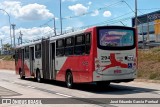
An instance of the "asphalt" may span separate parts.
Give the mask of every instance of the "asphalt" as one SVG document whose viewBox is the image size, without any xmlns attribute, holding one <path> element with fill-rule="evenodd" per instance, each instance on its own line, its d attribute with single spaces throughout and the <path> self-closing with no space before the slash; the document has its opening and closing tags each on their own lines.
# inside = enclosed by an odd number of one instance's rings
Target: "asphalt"
<svg viewBox="0 0 160 107">
<path fill-rule="evenodd" d="M 80 106 L 87 107 L 119 107 L 148 107 L 152 106 L 153 107 L 159 107 L 160 105 L 158 104 L 107 104 L 100 103 L 104 100 L 104 101 L 107 101 L 113 98 L 123 99 L 125 98 L 129 99 L 138 98 L 142 98 L 146 99 L 150 98 L 152 99 L 156 98 L 160 99 L 160 85 L 157 83 L 153 83 L 142 81 L 144 82 L 135 81 L 127 83 L 121 83 L 117 84 L 113 83 L 108 87 L 100 88 L 98 87 L 94 84 L 76 84 L 74 88 L 75 89 L 68 89 L 63 82 L 51 81 L 47 80 L 42 83 L 38 83 L 32 78 L 26 78 L 25 80 L 21 80 L 17 74 L 16 76 L 14 71 L 6 70 L 0 70 L 0 98 L 18 98 L 22 99 L 31 98 L 48 98 L 43 100 L 46 100 L 44 101 L 49 103 L 55 101 L 55 104 L 33 105 L 19 105 L 11 104 L 13 105 L 0 104 L 0 107 L 33 107 L 41 107 L 41 106 L 45 107 L 59 106 L 57 107 L 65 106 Z M 50 99 L 51 97 L 52 101 L 50 101 L 49 97 Z M 57 105 L 56 103 L 60 102 Z M 60 100 L 55 100 L 58 99 Z"/>
</svg>

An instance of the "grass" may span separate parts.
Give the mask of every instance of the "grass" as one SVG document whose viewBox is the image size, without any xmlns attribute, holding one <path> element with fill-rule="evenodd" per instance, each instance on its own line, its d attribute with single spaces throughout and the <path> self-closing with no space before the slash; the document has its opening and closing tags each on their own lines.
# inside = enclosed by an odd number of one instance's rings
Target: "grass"
<svg viewBox="0 0 160 107">
<path fill-rule="evenodd" d="M 153 48 L 148 50 L 139 50 L 138 53 L 138 78 L 147 79 L 149 79 L 160 80 L 160 47 L 155 47 L 157 48 Z"/>
<path fill-rule="evenodd" d="M 157 49 L 150 49 L 152 50 L 142 51 L 144 50 L 139 51 L 139 55 L 138 53 L 139 57 L 139 59 L 137 59 L 141 62 L 142 61 L 156 61 L 160 62 L 160 51 Z"/>
<path fill-rule="evenodd" d="M 2 59 L 8 61 L 14 61 L 13 57 L 11 56 L 13 55 L 0 55 L 0 59 Z"/>
</svg>

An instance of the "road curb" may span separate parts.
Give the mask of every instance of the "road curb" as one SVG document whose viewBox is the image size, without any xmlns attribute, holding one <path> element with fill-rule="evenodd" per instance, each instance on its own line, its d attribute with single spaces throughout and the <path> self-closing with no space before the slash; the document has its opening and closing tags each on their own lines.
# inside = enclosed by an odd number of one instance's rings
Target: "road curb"
<svg viewBox="0 0 160 107">
<path fill-rule="evenodd" d="M 138 82 L 142 82 L 153 83 L 159 83 L 160 85 L 160 80 L 155 80 L 143 79 L 135 79 L 134 81 Z"/>
</svg>

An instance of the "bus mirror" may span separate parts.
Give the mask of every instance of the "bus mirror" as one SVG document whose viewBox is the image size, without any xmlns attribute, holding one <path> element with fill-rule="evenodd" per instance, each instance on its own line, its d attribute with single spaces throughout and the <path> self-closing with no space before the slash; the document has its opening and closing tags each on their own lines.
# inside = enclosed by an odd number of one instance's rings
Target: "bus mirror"
<svg viewBox="0 0 160 107">
<path fill-rule="evenodd" d="M 15 55 L 11 56 L 14 58 L 12 59 L 15 59 Z"/>
</svg>

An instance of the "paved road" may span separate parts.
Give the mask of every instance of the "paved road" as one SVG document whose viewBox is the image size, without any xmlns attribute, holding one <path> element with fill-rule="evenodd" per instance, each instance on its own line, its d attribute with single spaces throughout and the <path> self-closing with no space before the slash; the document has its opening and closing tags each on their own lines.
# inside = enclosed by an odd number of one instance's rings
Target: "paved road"
<svg viewBox="0 0 160 107">
<path fill-rule="evenodd" d="M 105 98 L 101 100 L 103 100 L 109 98 L 121 98 L 119 99 L 126 98 L 160 98 L 160 84 L 152 83 L 138 82 L 122 83 L 116 84 L 112 84 L 108 87 L 101 89 L 97 87 L 93 84 L 80 84 L 76 85 L 74 89 L 68 89 L 66 88 L 64 83 L 62 82 L 48 81 L 44 81 L 44 83 L 37 83 L 34 79 L 30 79 L 28 78 L 24 80 L 19 79 L 19 75 L 15 75 L 14 71 L 4 70 L 0 70 L 0 98 L 62 98 L 60 103 L 63 103 L 64 98 L 71 99 L 69 98 L 73 98 L 75 99 L 70 102 L 77 103 L 78 100 L 78 104 L 74 105 L 72 104 L 68 104 L 66 105 L 70 107 L 74 106 L 83 107 L 81 106 L 88 107 L 100 107 L 104 106 L 109 107 L 148 107 L 152 106 L 153 107 L 160 107 L 160 105 L 158 104 L 99 104 L 99 99 L 89 99 L 92 98 Z M 1 104 L 0 107 L 20 107 L 18 106 L 25 107 L 27 106 L 32 107 L 40 106 L 45 107 L 51 107 L 53 106 L 53 104 L 43 105 L 11 105 Z M 59 104 L 54 104 L 54 105 L 59 107 L 63 106 L 65 105 Z M 86 99 L 76 99 L 78 98 L 88 98 Z M 64 103 L 66 103 L 65 100 Z"/>
</svg>

